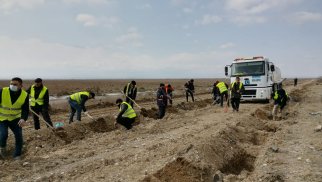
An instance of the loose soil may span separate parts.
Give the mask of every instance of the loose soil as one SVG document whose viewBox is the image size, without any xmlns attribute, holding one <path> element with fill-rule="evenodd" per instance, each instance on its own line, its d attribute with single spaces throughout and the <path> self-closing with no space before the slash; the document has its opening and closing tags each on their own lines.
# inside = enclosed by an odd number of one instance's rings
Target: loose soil
<svg viewBox="0 0 322 182">
<path fill-rule="evenodd" d="M 34 131 L 31 126 L 24 128 L 24 152 L 22 161 L 14 161 L 9 154 L 13 153 L 14 142 L 12 134 L 9 135 L 7 151 L 8 155 L 5 160 L 0 161 L 0 181 L 142 181 L 146 182 L 155 181 L 212 181 L 220 176 L 226 181 L 321 181 L 322 177 L 321 163 L 322 141 L 322 132 L 313 131 L 317 125 L 322 124 L 321 115 L 312 115 L 308 113 L 321 111 L 322 105 L 322 85 L 319 80 L 304 80 L 295 89 L 291 84 L 287 85 L 286 89 L 291 97 L 287 110 L 286 118 L 279 117 L 279 121 L 272 121 L 270 114 L 272 104 L 241 103 L 239 113 L 233 112 L 230 107 L 227 113 L 217 105 L 213 105 L 209 94 L 199 94 L 196 102 L 185 102 L 185 97 L 176 97 L 173 107 L 168 107 L 166 115 L 163 119 L 157 119 L 157 111 L 155 103 L 144 101 L 138 102 L 142 107 L 141 111 L 136 108 L 139 115 L 136 124 L 131 130 L 127 130 L 121 126 L 114 127 L 114 116 L 118 111 L 114 104 L 94 106 L 88 109 L 97 119 L 93 120 L 84 116 L 81 122 L 69 124 L 65 122 L 64 129 L 59 131 L 53 131 L 43 126 L 42 130 Z M 53 120 L 60 120 L 67 117 L 68 113 L 62 111 L 52 115 Z"/>
</svg>

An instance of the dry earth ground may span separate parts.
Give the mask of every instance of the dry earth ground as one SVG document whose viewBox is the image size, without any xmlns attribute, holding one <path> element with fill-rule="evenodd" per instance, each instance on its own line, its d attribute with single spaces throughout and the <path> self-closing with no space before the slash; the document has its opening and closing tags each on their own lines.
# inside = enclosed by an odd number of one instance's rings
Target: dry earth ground
<svg viewBox="0 0 322 182">
<path fill-rule="evenodd" d="M 313 128 L 322 123 L 321 114 L 310 115 L 322 109 L 322 83 L 318 80 L 307 80 L 295 88 L 290 86 L 286 87 L 292 98 L 287 117 L 278 121 L 270 121 L 269 112 L 273 106 L 269 104 L 242 103 L 240 113 L 234 113 L 230 110 L 227 114 L 221 107 L 211 105 L 209 95 L 199 95 L 195 103 L 185 103 L 182 98 L 178 98 L 175 105 L 169 109 L 165 118 L 161 120 L 154 120 L 155 111 L 151 102 L 141 103 L 147 109 L 141 113 L 139 124 L 129 131 L 121 127 L 114 129 L 112 113 L 116 113 L 117 109 L 113 107 L 92 108 L 92 112 L 98 120 L 94 122 L 85 117 L 82 122 L 65 126 L 62 132 L 53 132 L 45 128 L 35 132 L 30 126 L 24 130 L 24 156 L 22 161 L 13 161 L 9 155 L 6 160 L 0 162 L 0 181 L 146 181 L 212 181 L 216 172 L 227 181 L 322 181 L 322 144 L 321 140 L 322 132 L 315 132 Z M 9 135 L 8 152 L 13 153 L 13 136 Z M 66 113 L 58 113 L 52 116 L 55 121 L 66 117 Z"/>
</svg>

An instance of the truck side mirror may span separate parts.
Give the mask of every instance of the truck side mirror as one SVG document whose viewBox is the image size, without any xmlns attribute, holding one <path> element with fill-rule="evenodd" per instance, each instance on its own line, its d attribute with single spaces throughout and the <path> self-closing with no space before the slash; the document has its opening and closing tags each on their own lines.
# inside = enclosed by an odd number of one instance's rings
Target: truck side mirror
<svg viewBox="0 0 322 182">
<path fill-rule="evenodd" d="M 270 68 L 273 73 L 275 70 L 275 66 L 273 65 L 271 65 Z"/>
<path fill-rule="evenodd" d="M 225 66 L 225 76 L 228 76 L 228 68 L 229 67 Z"/>
</svg>

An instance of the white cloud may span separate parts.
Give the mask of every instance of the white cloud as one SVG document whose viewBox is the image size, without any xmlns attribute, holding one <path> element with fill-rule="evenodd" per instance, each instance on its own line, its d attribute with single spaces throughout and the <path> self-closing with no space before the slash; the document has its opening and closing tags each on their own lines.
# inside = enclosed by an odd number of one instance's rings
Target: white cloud
<svg viewBox="0 0 322 182">
<path fill-rule="evenodd" d="M 300 0 L 226 0 L 226 7 L 228 10 L 232 10 L 232 11 L 244 14 L 255 14 L 262 13 L 269 10 L 276 8 L 281 8 L 286 7 L 290 5 L 302 1 Z"/>
<path fill-rule="evenodd" d="M 136 28 L 132 27 L 133 28 L 130 28 L 126 34 L 120 36 L 115 39 L 115 42 L 121 45 L 122 46 L 130 46 L 139 47 L 143 46 L 142 39 L 142 35 L 138 32 Z"/>
<path fill-rule="evenodd" d="M 236 46 L 237 45 L 231 42 L 226 42 L 228 43 L 225 43 L 221 45 L 220 44 L 220 48 L 225 49 L 231 48 Z"/>
<path fill-rule="evenodd" d="M 96 26 L 98 25 L 98 21 L 97 21 L 96 17 L 90 14 L 78 14 L 76 17 L 76 21 L 81 23 L 85 26 L 87 27 L 92 26 Z"/>
<path fill-rule="evenodd" d="M 199 20 L 195 23 L 197 24 L 206 25 L 220 23 L 222 20 L 222 18 L 218 16 L 214 15 L 204 15 L 201 20 Z"/>
<path fill-rule="evenodd" d="M 46 42 L 36 39 L 19 40 L 6 37 L 0 37 L 0 51 L 1 53 L 0 62 L 6 61 L 6 68 L 14 68 L 14 70 L 10 69 L 3 69 L 0 73 L 0 78 L 7 79 L 17 75 L 24 79 L 29 78 L 41 77 L 46 78 L 118 78 L 143 77 L 147 78 L 170 77 L 190 77 L 198 76 L 202 77 L 223 76 L 223 70 L 221 65 L 227 64 L 227 61 L 234 57 L 231 53 L 222 51 L 218 52 L 211 51 L 207 52 L 187 53 L 183 52 L 161 57 L 154 57 L 150 55 L 142 54 L 131 55 L 127 52 L 113 52 L 108 49 L 98 47 L 94 48 L 86 47 L 76 47 L 55 43 Z M 126 72 L 119 72 L 120 68 L 127 68 Z M 219 75 L 212 75 L 215 71 Z M 37 74 L 33 71 L 37 68 Z"/>
<path fill-rule="evenodd" d="M 45 0 L 0 0 L 0 10 L 5 11 L 3 12 L 8 12 L 19 9 L 30 9 L 34 7 L 45 3 Z"/>
<path fill-rule="evenodd" d="M 120 20 L 119 18 L 114 16 L 108 17 L 97 17 L 93 15 L 84 13 L 80 14 L 78 14 L 75 19 L 78 22 L 82 23 L 85 27 L 102 26 L 109 28 L 111 28 L 113 27 L 120 22 Z"/>
<path fill-rule="evenodd" d="M 317 13 L 302 11 L 303 12 L 299 12 L 295 13 L 289 17 L 289 20 L 295 23 L 300 24 L 306 23 L 309 22 L 321 22 L 322 20 L 322 15 L 321 13 Z"/>
</svg>

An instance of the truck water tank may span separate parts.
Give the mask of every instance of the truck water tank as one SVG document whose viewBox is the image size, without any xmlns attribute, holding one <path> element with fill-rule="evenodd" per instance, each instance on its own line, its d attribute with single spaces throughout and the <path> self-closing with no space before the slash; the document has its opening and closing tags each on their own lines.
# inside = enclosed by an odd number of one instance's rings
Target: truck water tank
<svg viewBox="0 0 322 182">
<path fill-rule="evenodd" d="M 272 81 L 275 83 L 279 83 L 283 81 L 282 76 L 281 78 L 281 73 L 280 69 L 276 66 L 275 65 L 275 70 L 272 74 Z"/>
</svg>

